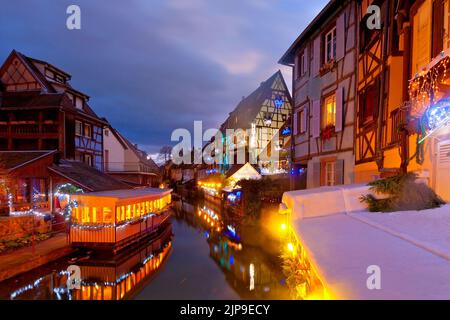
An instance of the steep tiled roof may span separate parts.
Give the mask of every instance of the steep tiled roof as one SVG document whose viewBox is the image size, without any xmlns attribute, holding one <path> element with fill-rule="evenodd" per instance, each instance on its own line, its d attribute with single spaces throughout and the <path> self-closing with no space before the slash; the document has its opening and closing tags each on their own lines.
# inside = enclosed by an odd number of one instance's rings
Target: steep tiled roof
<svg viewBox="0 0 450 320">
<path fill-rule="evenodd" d="M 237 106 L 230 114 L 226 121 L 222 124 L 221 129 L 223 132 L 227 129 L 247 129 L 251 127 L 251 124 L 256 118 L 261 109 L 261 107 L 265 100 L 271 97 L 272 91 L 272 86 L 275 80 L 278 76 L 282 77 L 281 71 L 278 71 L 265 81 L 254 91 L 247 97 L 243 99 Z M 235 120 L 237 117 L 237 123 Z"/>
<path fill-rule="evenodd" d="M 123 189 L 129 189 L 128 185 L 109 175 L 81 162 L 68 160 L 60 160 L 59 164 L 54 164 L 49 169 L 62 177 L 71 181 L 87 191 L 101 191 Z"/>
<path fill-rule="evenodd" d="M 11 171 L 22 166 L 26 164 L 37 160 L 48 155 L 55 153 L 55 151 L 0 151 L 0 171 Z"/>
<path fill-rule="evenodd" d="M 39 92 L 5 92 L 0 106 L 2 108 L 18 108 L 16 109 L 24 108 L 28 108 L 57 107 L 71 107 L 73 108 L 69 98 L 63 93 L 40 94 Z"/>
</svg>

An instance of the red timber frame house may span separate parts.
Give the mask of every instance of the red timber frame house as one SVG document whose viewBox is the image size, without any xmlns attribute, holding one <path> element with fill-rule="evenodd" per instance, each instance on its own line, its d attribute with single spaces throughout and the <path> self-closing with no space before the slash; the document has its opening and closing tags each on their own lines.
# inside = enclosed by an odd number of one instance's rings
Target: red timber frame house
<svg viewBox="0 0 450 320">
<path fill-rule="evenodd" d="M 62 70 L 47 62 L 28 57 L 16 51 L 14 49 L 0 68 L 0 150 L 6 151 L 35 150 L 58 150 L 64 159 L 82 161 L 99 170 L 103 170 L 103 127 L 108 123 L 98 117 L 88 104 L 89 96 L 73 88 L 70 84 L 71 76 Z"/>
</svg>

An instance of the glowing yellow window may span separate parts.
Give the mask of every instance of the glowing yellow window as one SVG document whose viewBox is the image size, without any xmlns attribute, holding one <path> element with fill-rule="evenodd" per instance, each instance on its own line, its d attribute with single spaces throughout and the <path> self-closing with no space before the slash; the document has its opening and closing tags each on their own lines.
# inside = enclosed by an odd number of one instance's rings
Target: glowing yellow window
<svg viewBox="0 0 450 320">
<path fill-rule="evenodd" d="M 102 216 L 103 214 L 102 221 L 104 223 L 113 223 L 113 217 L 111 208 L 107 207 L 103 207 Z"/>
<path fill-rule="evenodd" d="M 325 99 L 323 107 L 322 118 L 322 128 L 324 128 L 328 126 L 335 126 L 336 124 L 336 95 L 334 94 Z"/>
</svg>

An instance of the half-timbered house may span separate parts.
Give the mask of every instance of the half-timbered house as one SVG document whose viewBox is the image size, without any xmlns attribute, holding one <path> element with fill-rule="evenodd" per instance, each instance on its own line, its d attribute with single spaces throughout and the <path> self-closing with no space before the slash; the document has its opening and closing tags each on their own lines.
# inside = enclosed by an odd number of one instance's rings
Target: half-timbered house
<svg viewBox="0 0 450 320">
<path fill-rule="evenodd" d="M 406 118 L 405 107 L 408 99 L 407 88 L 409 62 L 409 24 L 406 20 L 409 14 L 402 9 L 407 1 L 376 1 L 364 0 L 358 2 L 358 52 L 358 71 L 357 88 L 358 104 L 356 122 L 355 145 L 356 150 L 355 169 L 355 181 L 360 182 L 367 182 L 381 177 L 398 174 L 402 167 L 406 172 L 407 160 L 407 135 L 402 126 Z M 380 15 L 381 29 L 373 28 L 367 22 L 374 14 L 368 7 L 374 4 L 380 8 Z"/>
<path fill-rule="evenodd" d="M 281 129 L 286 127 L 286 123 L 291 116 L 292 108 L 292 100 L 281 71 L 278 71 L 265 81 L 253 92 L 248 97 L 244 97 L 221 126 L 220 129 L 223 135 L 224 155 L 222 170 L 225 173 L 233 164 L 237 164 L 239 160 L 237 150 L 241 149 L 246 151 L 245 162 L 252 162 L 265 170 L 265 174 L 271 174 L 283 172 L 283 162 L 276 159 L 272 159 L 269 154 L 262 154 L 270 143 L 282 146 L 284 139 L 280 139 L 279 133 Z M 228 130 L 234 130 L 235 134 L 229 134 Z M 272 164 L 268 164 L 271 160 Z"/>
<path fill-rule="evenodd" d="M 332 0 L 327 5 L 299 36 L 279 61 L 282 64 L 293 67 L 293 94 L 294 108 L 292 120 L 292 187 L 296 189 L 305 187 L 309 188 L 354 183 L 354 126 L 356 99 L 355 94 L 356 78 L 357 42 L 356 1 L 336 1 Z"/>
<path fill-rule="evenodd" d="M 29 57 L 17 51 L 13 50 L 0 68 L 1 93 L 0 98 L 0 150 L 59 150 L 63 158 L 82 161 L 98 169 L 103 171 L 103 128 L 107 123 L 98 117 L 88 104 L 89 97 L 71 86 L 70 82 L 71 78 L 69 74 L 47 62 Z"/>
</svg>

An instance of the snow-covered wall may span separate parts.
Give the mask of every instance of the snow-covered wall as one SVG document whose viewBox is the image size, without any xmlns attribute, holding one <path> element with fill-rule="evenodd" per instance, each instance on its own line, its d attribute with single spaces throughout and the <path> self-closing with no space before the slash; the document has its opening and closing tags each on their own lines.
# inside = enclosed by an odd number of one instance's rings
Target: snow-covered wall
<svg viewBox="0 0 450 320">
<path fill-rule="evenodd" d="M 367 210 L 366 205 L 360 201 L 360 196 L 372 193 L 369 189 L 370 187 L 364 184 L 358 184 L 356 185 L 351 185 L 328 187 L 287 192 L 283 195 L 282 206 L 291 212 L 293 220 L 301 219 L 309 217 L 318 217 L 344 213 L 363 211 Z"/>
</svg>

